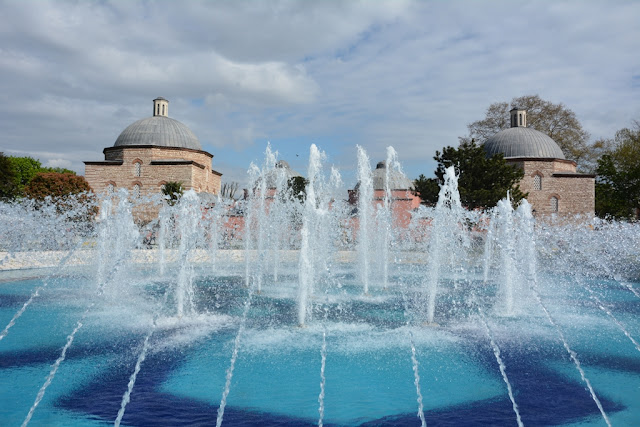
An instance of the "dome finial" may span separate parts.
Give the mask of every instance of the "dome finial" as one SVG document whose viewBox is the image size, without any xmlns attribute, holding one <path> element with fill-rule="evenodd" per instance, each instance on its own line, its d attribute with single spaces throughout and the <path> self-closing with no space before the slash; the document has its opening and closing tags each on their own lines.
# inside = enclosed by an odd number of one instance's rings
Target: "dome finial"
<svg viewBox="0 0 640 427">
<path fill-rule="evenodd" d="M 157 97 L 157 98 L 153 100 L 153 116 L 159 116 L 168 117 L 168 105 L 169 101 L 162 97 Z"/>
<path fill-rule="evenodd" d="M 510 110 L 511 123 L 511 127 L 527 127 L 527 120 L 526 116 L 527 110 L 525 109 L 515 107 Z"/>
</svg>

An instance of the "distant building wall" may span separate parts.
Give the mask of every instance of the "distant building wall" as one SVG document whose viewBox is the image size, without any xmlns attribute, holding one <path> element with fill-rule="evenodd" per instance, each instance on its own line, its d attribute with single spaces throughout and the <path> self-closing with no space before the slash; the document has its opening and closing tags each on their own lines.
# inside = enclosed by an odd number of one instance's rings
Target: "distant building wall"
<svg viewBox="0 0 640 427">
<path fill-rule="evenodd" d="M 595 175 L 582 174 L 576 173 L 576 163 L 569 160 L 544 158 L 536 159 L 515 159 L 506 159 L 510 163 L 516 165 L 524 170 L 524 176 L 520 183 L 520 187 L 522 191 L 529 194 L 527 199 L 537 215 L 548 215 L 552 214 L 567 215 L 582 215 L 593 216 L 595 212 Z"/>
</svg>

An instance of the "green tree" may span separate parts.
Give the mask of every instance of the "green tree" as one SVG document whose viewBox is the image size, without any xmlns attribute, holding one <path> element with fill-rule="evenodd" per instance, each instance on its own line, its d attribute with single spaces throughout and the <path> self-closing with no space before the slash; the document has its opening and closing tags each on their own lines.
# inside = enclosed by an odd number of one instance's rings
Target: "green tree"
<svg viewBox="0 0 640 427">
<path fill-rule="evenodd" d="M 50 172 L 67 174 L 76 175 L 76 172 L 65 168 L 57 167 L 43 167 L 41 168 L 40 168 L 39 172 Z"/>
<path fill-rule="evenodd" d="M 510 127 L 510 116 L 509 111 L 513 108 L 522 108 L 527 110 L 527 126 L 537 130 L 547 135 L 557 142 L 567 158 L 575 161 L 585 170 L 592 170 L 595 165 L 594 160 L 590 154 L 593 148 L 588 144 L 589 134 L 583 128 L 574 112 L 561 103 L 557 104 L 544 100 L 537 95 L 527 95 L 514 98 L 509 102 L 497 102 L 490 105 L 487 109 L 485 118 L 468 124 L 469 136 L 459 138 L 463 142 L 469 142 L 473 139 L 483 142 L 490 137 L 502 130 Z"/>
<path fill-rule="evenodd" d="M 616 218 L 633 218 L 638 219 L 640 212 L 640 121 L 635 121 L 631 129 L 627 128 L 619 130 L 616 134 L 614 139 L 605 143 L 611 147 L 597 162 L 596 195 L 596 215 L 603 217 L 609 216 Z"/>
<path fill-rule="evenodd" d="M 181 197 L 183 193 L 183 187 L 181 182 L 171 181 L 164 184 L 162 188 L 162 193 L 167 196 L 167 200 L 168 204 L 172 206 L 176 204 Z"/>
<path fill-rule="evenodd" d="M 85 192 L 91 191 L 89 184 L 83 176 L 79 176 L 66 173 L 46 172 L 37 172 L 25 189 L 25 196 L 38 200 L 43 200 L 48 197 L 55 199 L 71 195 L 76 195 Z"/>
<path fill-rule="evenodd" d="M 94 218 L 98 211 L 95 195 L 91 192 L 90 186 L 84 177 L 67 173 L 45 172 L 39 172 L 34 176 L 26 187 L 24 192 L 25 196 L 45 204 L 51 202 L 55 205 L 58 213 L 68 215 L 68 219 L 73 222 L 88 225 L 92 223 Z"/>
<path fill-rule="evenodd" d="M 15 173 L 10 160 L 4 153 L 0 152 L 0 200 L 13 200 L 17 196 L 18 192 Z"/>
<path fill-rule="evenodd" d="M 422 173 L 414 182 L 414 194 L 419 196 L 421 199 L 421 203 L 431 206 L 435 206 L 437 201 L 440 187 L 436 178 L 427 178 Z"/>
<path fill-rule="evenodd" d="M 25 190 L 33 178 L 39 173 L 62 173 L 75 175 L 75 172 L 65 168 L 53 167 L 43 167 L 40 161 L 31 157 L 23 157 L 9 156 L 8 159 L 12 172 L 15 188 L 15 193 L 14 197 L 19 197 L 25 195 Z"/>
<path fill-rule="evenodd" d="M 18 194 L 21 195 L 24 193 L 26 187 L 35 176 L 42 168 L 41 162 L 30 157 L 20 157 L 10 156 L 9 159 L 14 173 Z"/>
<path fill-rule="evenodd" d="M 505 198 L 508 191 L 514 203 L 517 203 L 528 195 L 520 190 L 519 183 L 525 174 L 522 169 L 507 163 L 501 153 L 488 158 L 482 146 L 477 144 L 473 141 L 463 142 L 456 148 L 450 146 L 443 148 L 442 152 L 437 151 L 434 158 L 438 163 L 435 180 L 439 186 L 444 183 L 444 177 L 446 169 L 451 166 L 455 167 L 456 172 L 459 176 L 458 185 L 462 204 L 471 209 L 481 208 L 485 209 L 494 207 L 500 199 Z M 425 194 L 419 194 L 424 204 L 433 204 L 437 203 L 438 192 L 436 192 L 432 182 L 427 182 Z"/>
<path fill-rule="evenodd" d="M 287 182 L 287 193 L 293 198 L 297 198 L 300 202 L 304 202 L 306 198 L 306 186 L 308 182 L 304 177 L 300 176 L 294 176 L 289 178 Z"/>
</svg>

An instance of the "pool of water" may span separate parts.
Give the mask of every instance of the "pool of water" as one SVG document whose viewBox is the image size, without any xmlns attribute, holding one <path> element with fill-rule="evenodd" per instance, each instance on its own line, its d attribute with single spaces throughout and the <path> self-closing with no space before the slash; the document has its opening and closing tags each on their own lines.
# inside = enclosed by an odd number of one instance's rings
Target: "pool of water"
<svg viewBox="0 0 640 427">
<path fill-rule="evenodd" d="M 523 425 L 605 425 L 603 417 L 566 346 L 573 352 L 612 425 L 640 425 L 640 350 L 634 340 L 640 336 L 640 302 L 628 286 L 638 290 L 640 283 L 563 276 L 538 276 L 539 302 L 530 295 L 522 295 L 516 315 L 504 316 L 490 302 L 497 291 L 492 283 L 484 284 L 473 271 L 463 280 L 443 281 L 436 311 L 437 325 L 426 325 L 419 320 L 421 275 L 404 266 L 393 266 L 388 289 L 372 286 L 369 295 L 363 295 L 356 274 L 347 266 L 333 275 L 333 285 L 314 297 L 311 314 L 305 327 L 297 326 L 297 282 L 294 274 L 282 274 L 277 281 L 266 277 L 260 294 L 250 296 L 239 267 L 213 277 L 204 270 L 195 272 L 192 311 L 177 317 L 173 291 L 176 281 L 170 270 L 164 278 L 153 271 L 130 269 L 126 279 L 99 294 L 94 275 L 74 272 L 29 279 L 16 278 L 0 283 L 0 326 L 7 325 L 37 288 L 45 286 L 0 342 L 0 424 L 21 425 L 75 327 L 82 323 L 32 417 L 31 425 L 83 426 L 113 424 L 148 335 L 148 350 L 138 372 L 122 422 L 126 425 L 214 425 L 228 381 L 223 425 L 317 425 L 322 407 L 324 425 L 421 425 L 417 414 L 420 394 L 427 425 L 516 425 L 516 414 L 495 353 L 497 347 Z M 238 355 L 230 372 L 234 351 Z"/>
</svg>

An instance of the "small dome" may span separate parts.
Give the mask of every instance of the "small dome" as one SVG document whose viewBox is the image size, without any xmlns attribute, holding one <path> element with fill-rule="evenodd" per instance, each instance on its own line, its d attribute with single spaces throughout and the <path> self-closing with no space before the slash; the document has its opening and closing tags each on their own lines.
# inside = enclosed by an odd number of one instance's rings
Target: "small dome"
<svg viewBox="0 0 640 427">
<path fill-rule="evenodd" d="M 390 190 L 413 190 L 414 188 L 413 182 L 401 172 L 395 169 L 390 169 L 389 172 L 388 182 Z M 386 184 L 387 174 L 386 161 L 377 162 L 376 168 L 372 173 L 372 182 L 374 190 L 386 190 Z"/>
<path fill-rule="evenodd" d="M 169 147 L 177 147 L 198 150 L 202 150 L 201 145 L 198 139 L 195 135 L 187 126 L 176 120 L 162 115 L 158 115 L 151 117 L 139 120 L 130 125 L 121 132 L 113 146 L 151 145 Z"/>
<path fill-rule="evenodd" d="M 284 160 L 280 160 L 276 162 L 275 167 L 278 168 L 287 169 L 291 170 L 291 168 L 288 162 Z"/>
<path fill-rule="evenodd" d="M 287 161 L 283 160 L 278 160 L 275 165 L 275 168 L 268 172 L 265 177 L 266 181 L 267 188 L 277 188 L 279 179 L 282 180 L 280 184 L 285 184 L 290 179 L 296 177 L 302 177 L 299 173 L 291 168 Z"/>
<path fill-rule="evenodd" d="M 553 139 L 543 133 L 531 128 L 518 126 L 503 130 L 486 140 L 484 144 L 484 149 L 488 156 L 492 156 L 499 153 L 503 154 L 505 158 L 547 158 L 566 159 L 561 149 Z"/>
</svg>

